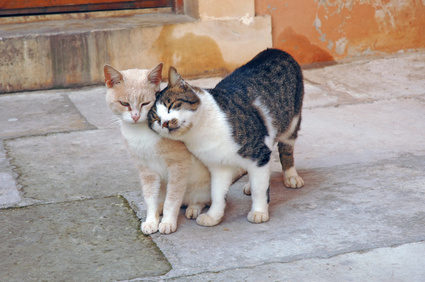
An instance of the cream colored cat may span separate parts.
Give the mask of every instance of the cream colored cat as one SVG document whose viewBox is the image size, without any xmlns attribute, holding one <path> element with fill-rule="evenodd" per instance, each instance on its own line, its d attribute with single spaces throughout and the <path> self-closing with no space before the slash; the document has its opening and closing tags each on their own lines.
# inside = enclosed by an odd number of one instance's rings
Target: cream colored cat
<svg viewBox="0 0 425 282">
<path fill-rule="evenodd" d="M 163 138 L 149 128 L 147 121 L 147 115 L 155 100 L 155 93 L 159 90 L 162 77 L 162 63 L 150 70 L 134 69 L 119 71 L 108 65 L 104 67 L 105 82 L 107 87 L 107 93 L 106 100 L 113 113 L 119 118 L 122 132 L 126 145 L 138 168 L 145 202 L 147 207 L 147 214 L 146 221 L 142 223 L 141 229 L 144 234 L 151 234 L 157 232 L 168 234 L 176 231 L 178 213 L 182 204 L 188 206 L 185 214 L 187 218 L 197 218 L 203 208 L 211 203 L 210 184 L 210 174 L 207 168 L 195 157 L 190 153 L 182 142 Z M 160 224 L 160 217 L 163 202 L 163 216 Z"/>
</svg>

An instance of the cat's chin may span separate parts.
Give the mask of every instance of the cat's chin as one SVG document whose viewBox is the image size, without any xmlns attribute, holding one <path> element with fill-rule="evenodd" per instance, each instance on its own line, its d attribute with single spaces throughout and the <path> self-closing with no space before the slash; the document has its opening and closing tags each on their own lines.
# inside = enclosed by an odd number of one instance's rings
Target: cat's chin
<svg viewBox="0 0 425 282">
<path fill-rule="evenodd" d="M 178 131 L 181 127 L 179 126 L 175 128 L 169 128 L 168 130 L 168 134 L 172 135 L 173 133 L 177 133 Z"/>
<path fill-rule="evenodd" d="M 138 125 L 136 124 L 141 124 L 145 121 L 139 119 L 136 123 L 135 121 L 131 119 L 132 120 L 123 119 L 123 122 L 127 124 Z"/>
<path fill-rule="evenodd" d="M 179 126 L 177 126 L 174 128 L 168 128 L 168 130 L 165 130 L 166 134 L 172 139 L 178 139 L 188 133 L 192 127 L 191 125 L 188 125 L 184 123 Z"/>
<path fill-rule="evenodd" d="M 180 138 L 183 133 L 181 131 L 181 127 L 175 127 L 177 128 L 169 129 L 161 129 L 160 131 L 154 130 L 163 137 L 176 140 L 179 140 L 179 136 Z"/>
</svg>

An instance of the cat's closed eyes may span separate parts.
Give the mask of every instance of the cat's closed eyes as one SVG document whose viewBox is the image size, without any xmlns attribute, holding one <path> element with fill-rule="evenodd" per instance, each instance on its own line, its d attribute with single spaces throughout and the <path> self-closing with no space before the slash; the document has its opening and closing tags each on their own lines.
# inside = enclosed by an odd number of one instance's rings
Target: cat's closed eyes
<svg viewBox="0 0 425 282">
<path fill-rule="evenodd" d="M 255 224 L 269 220 L 268 203 L 269 199 L 270 157 L 272 148 L 277 141 L 283 173 L 284 185 L 291 188 L 301 188 L 304 183 L 294 167 L 293 150 L 298 131 L 300 127 L 303 95 L 303 79 L 301 70 L 297 62 L 287 53 L 274 49 L 269 49 L 260 53 L 256 57 L 221 81 L 215 88 L 206 90 L 194 87 L 185 82 L 174 68 L 170 67 L 168 86 L 158 95 L 154 106 L 148 115 L 149 126 L 164 137 L 183 141 L 191 152 L 207 165 L 211 173 L 212 204 L 208 212 L 199 216 L 196 221 L 203 226 L 217 225 L 223 217 L 226 197 L 231 181 L 232 171 L 240 167 L 247 170 L 250 178 L 250 184 L 244 188 L 244 192 L 252 195 L 252 207 L 247 219 Z"/>
<path fill-rule="evenodd" d="M 147 210 L 146 220 L 142 224 L 141 228 L 144 234 L 151 234 L 157 231 L 167 234 L 176 231 L 178 214 L 181 205 L 187 205 L 186 217 L 195 218 L 200 214 L 205 205 L 210 204 L 211 199 L 210 192 L 210 174 L 206 167 L 195 157 L 190 153 L 182 142 L 163 138 L 150 129 L 147 122 L 147 115 L 155 102 L 155 94 L 158 90 L 162 77 L 162 63 L 150 70 L 135 69 L 119 71 L 108 65 L 104 67 L 105 82 L 107 87 L 106 100 L 111 110 L 120 121 L 121 131 L 127 147 L 138 169 Z M 163 211 L 163 217 L 160 224 L 160 215 Z"/>
</svg>

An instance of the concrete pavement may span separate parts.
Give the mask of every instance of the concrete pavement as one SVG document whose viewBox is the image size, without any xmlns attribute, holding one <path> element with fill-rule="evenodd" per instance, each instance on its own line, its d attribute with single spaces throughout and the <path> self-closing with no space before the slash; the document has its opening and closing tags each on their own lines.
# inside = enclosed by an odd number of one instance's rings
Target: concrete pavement
<svg viewBox="0 0 425 282">
<path fill-rule="evenodd" d="M 180 214 L 178 232 L 168 235 L 144 236 L 139 230 L 139 220 L 144 218 L 145 212 L 136 170 L 125 149 L 117 126 L 104 100 L 105 88 L 99 87 L 19 93 L 0 96 L 0 247 L 0 281 L 68 280 L 77 281 L 165 280 L 190 281 L 425 281 L 425 53 L 409 53 L 371 60 L 358 60 L 326 67 L 304 70 L 306 91 L 302 127 L 296 146 L 295 159 L 296 165 L 306 184 L 304 188 L 297 190 L 283 188 L 278 158 L 275 151 L 271 186 L 270 221 L 257 226 L 246 221 L 251 202 L 242 192 L 246 176 L 232 186 L 224 219 L 220 225 L 210 228 L 202 227 Z M 193 80 L 198 86 L 212 87 L 219 78 Z"/>
</svg>

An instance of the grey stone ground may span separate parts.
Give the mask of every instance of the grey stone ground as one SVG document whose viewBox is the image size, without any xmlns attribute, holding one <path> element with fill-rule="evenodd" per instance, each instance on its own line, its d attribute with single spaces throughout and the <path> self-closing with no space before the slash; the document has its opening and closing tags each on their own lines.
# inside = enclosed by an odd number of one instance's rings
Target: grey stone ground
<svg viewBox="0 0 425 282">
<path fill-rule="evenodd" d="M 145 213 L 136 171 L 123 145 L 119 131 L 104 101 L 104 87 L 0 95 L 0 281 L 66 280 L 71 281 L 155 280 L 206 281 L 425 281 L 425 53 L 410 53 L 372 60 L 362 60 L 304 71 L 306 90 L 302 128 L 296 147 L 296 164 L 307 185 L 299 190 L 286 189 L 282 186 L 278 159 L 275 153 L 271 183 L 270 221 L 257 226 L 246 221 L 251 199 L 241 193 L 246 176 L 232 186 L 225 215 L 221 225 L 209 228 L 202 227 L 180 214 L 178 231 L 171 235 L 154 234 L 151 238 L 141 234 L 137 217 L 143 218 Z M 214 78 L 194 81 L 198 85 L 211 87 L 219 80 Z"/>
</svg>

